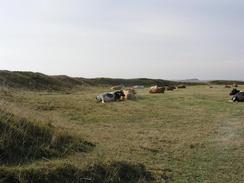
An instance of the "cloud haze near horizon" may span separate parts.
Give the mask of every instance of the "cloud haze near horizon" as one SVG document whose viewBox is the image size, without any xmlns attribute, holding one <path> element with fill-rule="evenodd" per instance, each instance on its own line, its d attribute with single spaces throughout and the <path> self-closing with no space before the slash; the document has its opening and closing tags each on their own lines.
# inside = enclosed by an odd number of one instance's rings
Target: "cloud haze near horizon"
<svg viewBox="0 0 244 183">
<path fill-rule="evenodd" d="M 51 74 L 64 74 L 72 76 L 89 77 L 104 77 L 137 78 L 141 77 L 169 79 L 185 79 L 189 78 L 210 79 L 233 79 L 244 80 L 244 49 L 244 1 L 240 0 L 150 0 L 125 0 L 121 1 L 109 0 L 43 0 L 39 1 L 25 0 L 10 0 L 8 1 L 0 1 L 0 70 L 26 70 Z"/>
</svg>

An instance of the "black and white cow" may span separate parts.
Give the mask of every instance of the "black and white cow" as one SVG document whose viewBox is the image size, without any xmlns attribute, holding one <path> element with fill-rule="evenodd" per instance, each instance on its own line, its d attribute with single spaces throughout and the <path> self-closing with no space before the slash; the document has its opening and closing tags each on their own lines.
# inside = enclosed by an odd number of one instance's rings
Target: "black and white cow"
<svg viewBox="0 0 244 183">
<path fill-rule="evenodd" d="M 233 96 L 232 99 L 233 101 L 242 102 L 244 101 L 244 92 L 241 91 L 236 89 L 233 89 L 230 93 L 229 95 Z"/>
<path fill-rule="evenodd" d="M 121 89 L 120 91 L 110 92 L 106 92 L 101 94 L 96 97 L 97 102 L 102 102 L 102 103 L 114 101 L 118 101 L 123 97 L 126 95 L 124 93 Z"/>
</svg>

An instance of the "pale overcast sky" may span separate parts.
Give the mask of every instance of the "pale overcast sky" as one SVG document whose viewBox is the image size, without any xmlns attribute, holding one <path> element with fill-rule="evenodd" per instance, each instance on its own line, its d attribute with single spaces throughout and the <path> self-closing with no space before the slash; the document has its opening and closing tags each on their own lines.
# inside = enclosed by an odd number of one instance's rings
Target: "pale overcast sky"
<svg viewBox="0 0 244 183">
<path fill-rule="evenodd" d="M 64 74 L 72 76 L 89 77 L 105 77 L 136 78 L 140 77 L 170 79 L 185 79 L 189 78 L 210 79 L 235 79 L 244 80 L 244 0 L 38 0 L 0 0 L 0 70 L 25 70 L 53 74 Z"/>
</svg>

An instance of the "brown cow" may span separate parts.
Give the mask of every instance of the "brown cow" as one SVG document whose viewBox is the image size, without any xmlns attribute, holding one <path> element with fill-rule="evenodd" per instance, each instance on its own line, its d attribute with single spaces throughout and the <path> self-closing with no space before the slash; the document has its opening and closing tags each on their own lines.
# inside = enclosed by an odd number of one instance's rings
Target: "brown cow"
<svg viewBox="0 0 244 183">
<path fill-rule="evenodd" d="M 207 83 L 208 88 L 213 88 L 213 85 L 209 83 Z"/>
<path fill-rule="evenodd" d="M 158 87 L 157 85 L 155 86 L 150 87 L 149 93 L 164 93 L 165 89 L 165 87 Z"/>
<path fill-rule="evenodd" d="M 119 85 L 111 87 L 111 90 L 122 90 L 124 87 L 124 85 Z"/>
<path fill-rule="evenodd" d="M 225 85 L 225 88 L 231 88 L 231 86 L 229 85 Z"/>
<path fill-rule="evenodd" d="M 178 85 L 177 88 L 186 88 L 186 86 L 184 85 Z"/>
<path fill-rule="evenodd" d="M 168 91 L 172 91 L 176 89 L 176 87 L 174 86 L 166 86 L 166 90 Z"/>
<path fill-rule="evenodd" d="M 231 85 L 234 87 L 238 87 L 238 84 L 234 83 Z"/>
<path fill-rule="evenodd" d="M 136 98 L 136 94 L 135 96 L 136 92 L 133 88 L 129 88 L 124 90 L 123 90 L 125 97 L 124 95 L 124 99 L 129 100 L 135 100 Z"/>
</svg>

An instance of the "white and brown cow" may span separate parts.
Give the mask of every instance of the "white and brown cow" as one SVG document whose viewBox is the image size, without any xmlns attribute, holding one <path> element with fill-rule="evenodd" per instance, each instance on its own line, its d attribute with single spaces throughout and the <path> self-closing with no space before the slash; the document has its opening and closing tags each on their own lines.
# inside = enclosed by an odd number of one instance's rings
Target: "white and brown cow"
<svg viewBox="0 0 244 183">
<path fill-rule="evenodd" d="M 156 85 L 151 87 L 150 86 L 149 93 L 153 94 L 154 93 L 164 93 L 165 89 L 165 87 L 160 87 Z"/>
</svg>

